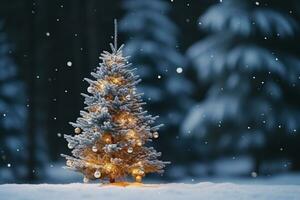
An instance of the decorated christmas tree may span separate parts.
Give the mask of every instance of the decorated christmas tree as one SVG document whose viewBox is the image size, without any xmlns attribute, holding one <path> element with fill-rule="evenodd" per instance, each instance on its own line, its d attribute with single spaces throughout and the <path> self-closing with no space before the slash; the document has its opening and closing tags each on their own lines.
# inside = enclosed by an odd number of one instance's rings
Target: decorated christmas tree
<svg viewBox="0 0 300 200">
<path fill-rule="evenodd" d="M 158 116 L 149 115 L 142 107 L 145 103 L 142 99 L 142 94 L 138 93 L 135 86 L 141 81 L 138 75 L 134 75 L 134 69 L 130 68 L 131 64 L 127 61 L 128 57 L 124 57 L 122 52 L 123 44 L 119 49 L 117 46 L 117 25 L 115 20 L 115 30 L 114 45 L 110 44 L 112 53 L 105 51 L 101 54 L 100 58 L 102 61 L 96 71 L 91 73 L 95 80 L 85 79 L 90 85 L 87 90 L 90 95 L 84 94 L 86 107 L 80 113 L 81 117 L 78 118 L 75 123 L 70 123 L 74 128 L 75 135 L 65 135 L 69 147 L 72 151 L 73 156 L 61 155 L 67 159 L 66 165 L 68 169 L 78 171 L 84 174 L 84 182 L 97 179 L 107 180 L 114 183 L 116 179 L 120 180 L 128 175 L 132 175 L 137 182 L 141 182 L 143 177 L 148 173 L 158 172 L 162 174 L 164 166 L 169 162 L 164 162 L 157 159 L 161 154 L 152 147 L 145 146 L 146 142 L 159 137 L 158 130 L 162 125 L 154 125 L 155 120 Z"/>
</svg>

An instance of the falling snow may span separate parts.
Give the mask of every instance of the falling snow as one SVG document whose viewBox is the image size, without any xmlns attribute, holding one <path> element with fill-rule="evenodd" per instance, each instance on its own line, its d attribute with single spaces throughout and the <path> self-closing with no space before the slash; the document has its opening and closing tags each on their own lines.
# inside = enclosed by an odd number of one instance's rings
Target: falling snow
<svg viewBox="0 0 300 200">
<path fill-rule="evenodd" d="M 183 71 L 184 70 L 180 67 L 179 66 L 176 70 L 177 73 L 182 73 Z"/>
<path fill-rule="evenodd" d="M 67 66 L 71 67 L 72 66 L 72 62 L 70 61 L 68 61 L 67 64 Z"/>
</svg>

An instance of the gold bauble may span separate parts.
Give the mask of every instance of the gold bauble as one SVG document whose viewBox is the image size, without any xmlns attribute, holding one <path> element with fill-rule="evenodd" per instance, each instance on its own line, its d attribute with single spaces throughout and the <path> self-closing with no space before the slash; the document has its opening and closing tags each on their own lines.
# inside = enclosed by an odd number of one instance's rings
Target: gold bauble
<svg viewBox="0 0 300 200">
<path fill-rule="evenodd" d="M 96 170 L 94 174 L 95 179 L 96 178 L 100 178 L 101 176 L 101 172 L 98 170 Z"/>
<path fill-rule="evenodd" d="M 79 127 L 76 127 L 74 130 L 75 133 L 78 134 L 82 131 L 81 130 Z"/>
<path fill-rule="evenodd" d="M 88 183 L 89 181 L 89 179 L 85 176 L 84 175 L 83 181 L 84 183 Z"/>
<path fill-rule="evenodd" d="M 67 160 L 66 164 L 67 166 L 71 166 L 72 165 L 72 161 L 68 160 Z"/>
<path fill-rule="evenodd" d="M 158 132 L 154 132 L 153 134 L 153 138 L 158 138 L 159 137 L 159 133 Z"/>
<path fill-rule="evenodd" d="M 92 146 L 92 150 L 93 152 L 97 152 L 98 151 L 97 146 Z"/>
<path fill-rule="evenodd" d="M 127 150 L 128 153 L 132 153 L 133 152 L 133 148 L 131 147 L 130 146 Z"/>
</svg>

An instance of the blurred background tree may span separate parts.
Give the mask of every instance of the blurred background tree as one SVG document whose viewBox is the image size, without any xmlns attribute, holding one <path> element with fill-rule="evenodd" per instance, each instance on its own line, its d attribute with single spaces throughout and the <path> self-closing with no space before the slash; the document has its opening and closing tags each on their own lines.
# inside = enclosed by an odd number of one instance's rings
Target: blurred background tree
<svg viewBox="0 0 300 200">
<path fill-rule="evenodd" d="M 2 181 L 11 181 L 17 179 L 24 179 L 26 176 L 26 158 L 23 153 L 27 151 L 26 133 L 26 123 L 27 113 L 25 105 L 26 103 L 25 84 L 20 80 L 18 69 L 11 56 L 13 47 L 8 41 L 7 35 L 3 31 L 3 22 L 0 22 L 0 114 L 1 112 L 0 121 L 0 152 L 1 156 L 0 165 L 0 173 Z"/>
<path fill-rule="evenodd" d="M 121 21 L 120 26 L 121 31 L 126 33 L 130 39 L 125 44 L 124 54 L 130 55 L 130 59 L 137 67 L 137 73 L 143 80 L 138 89 L 144 93 L 144 97 L 147 101 L 147 110 L 151 113 L 155 113 L 159 115 L 158 123 L 162 123 L 166 125 L 160 132 L 163 145 L 160 146 L 160 150 L 166 154 L 166 160 L 175 160 L 179 155 L 172 154 L 173 148 L 178 148 L 182 144 L 176 140 L 169 140 L 178 136 L 179 126 L 186 110 L 189 106 L 188 94 L 192 93 L 192 84 L 181 74 L 186 60 L 180 52 L 177 37 L 179 33 L 179 29 L 176 25 L 168 16 L 171 6 L 169 2 L 162 0 L 143 1 L 137 0 L 127 0 L 122 3 L 127 12 Z"/>
<path fill-rule="evenodd" d="M 187 54 L 197 74 L 198 80 L 209 88 L 205 95 L 205 99 L 191 109 L 183 124 L 182 130 L 184 134 L 191 133 L 196 137 L 204 139 L 210 145 L 201 145 L 198 149 L 199 153 L 210 161 L 215 161 L 219 156 L 230 155 L 234 156 L 244 154 L 251 155 L 254 161 L 253 172 L 259 173 L 264 164 L 276 159 L 290 159 L 286 167 L 295 169 L 299 168 L 299 157 L 291 153 L 292 151 L 299 152 L 299 145 L 290 141 L 300 141 L 296 132 L 299 127 L 300 118 L 299 105 L 300 89 L 298 84 L 300 71 L 300 61 L 294 53 L 288 48 L 295 39 L 298 25 L 295 19 L 290 15 L 291 11 L 280 7 L 281 3 L 277 1 L 250 1 L 227 0 L 209 8 L 199 19 L 199 26 L 202 30 L 209 31 L 210 35 L 188 49 Z M 269 174 L 273 170 L 269 167 L 263 171 Z"/>
</svg>

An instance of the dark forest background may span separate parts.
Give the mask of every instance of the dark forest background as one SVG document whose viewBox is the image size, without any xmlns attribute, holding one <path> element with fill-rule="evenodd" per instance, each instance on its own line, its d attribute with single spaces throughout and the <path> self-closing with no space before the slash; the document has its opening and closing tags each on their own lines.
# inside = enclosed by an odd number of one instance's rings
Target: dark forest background
<svg viewBox="0 0 300 200">
<path fill-rule="evenodd" d="M 83 107 L 83 98 L 80 93 L 85 92 L 88 84 L 82 80 L 98 65 L 100 53 L 104 50 L 109 50 L 109 43 L 113 41 L 113 22 L 114 18 L 121 21 L 127 13 L 125 0 L 33 0 L 0 0 L 0 31 L 4 39 L 0 41 L 0 45 L 7 46 L 1 53 L 6 55 L 1 60 L 9 59 L 17 71 L 12 81 L 20 81 L 22 86 L 9 98 L 0 95 L 4 102 L 15 104 L 16 99 L 21 99 L 17 103 L 25 108 L 20 112 L 16 111 L 18 117 L 12 119 L 11 126 L 6 127 L 4 122 L 0 124 L 1 153 L 0 168 L 1 182 L 50 182 L 56 180 L 64 180 L 54 177 L 63 175 L 69 179 L 73 175 L 66 171 L 50 173 L 51 168 L 61 168 L 64 161 L 60 156 L 61 153 L 69 153 L 66 142 L 63 138 L 63 134 L 73 133 L 73 129 L 67 122 L 75 121 Z M 207 137 L 201 138 L 183 135 L 181 124 L 192 108 L 198 102 L 203 102 L 207 95 L 209 83 L 199 81 L 192 63 L 186 58 L 182 65 L 173 68 L 174 76 L 179 76 L 175 71 L 177 67 L 182 67 L 184 73 L 180 74 L 187 82 L 187 88 L 193 88 L 187 93 L 178 93 L 170 98 L 165 95 L 167 103 L 184 95 L 188 98 L 179 102 L 180 106 L 184 105 L 180 113 L 181 120 L 171 127 L 166 119 L 161 121 L 166 125 L 160 132 L 161 138 L 155 142 L 155 148 L 163 152 L 163 160 L 169 160 L 173 163 L 167 170 L 164 179 L 175 179 L 191 177 L 226 175 L 220 168 L 227 163 L 226 158 L 233 162 L 231 166 L 235 166 L 236 159 L 240 158 L 241 166 L 248 165 L 237 176 L 254 177 L 253 172 L 262 176 L 300 170 L 299 147 L 299 131 L 296 124 L 289 133 L 292 137 L 280 134 L 272 136 L 269 143 L 265 143 L 264 148 L 251 148 L 241 151 L 237 148 L 218 149 L 219 143 L 209 142 L 214 140 Z M 168 5 L 170 11 L 162 13 L 178 28 L 176 49 L 184 58 L 188 49 L 197 42 L 209 36 L 209 32 L 199 30 L 198 18 L 214 5 L 220 4 L 220 1 L 204 0 L 176 0 L 172 1 L 161 1 Z M 260 5 L 276 10 L 285 11 L 294 18 L 295 23 L 299 23 L 299 3 L 295 1 L 260 1 Z M 297 77 L 294 82 L 286 84 L 283 91 L 289 91 L 282 95 L 287 98 L 288 105 L 293 105 L 296 113 L 294 118 L 299 122 L 299 82 L 300 76 L 299 71 L 293 74 Z M 271 46 L 275 44 L 283 48 L 285 52 L 290 52 L 299 59 L 299 26 L 289 38 L 280 44 L 271 39 L 267 45 L 260 40 L 259 44 Z M 171 108 L 165 109 L 166 104 L 160 103 L 153 105 L 149 105 L 148 109 L 150 113 L 163 115 L 171 110 L 178 110 L 179 106 L 175 104 Z M 126 27 L 119 35 L 119 43 L 128 43 L 136 37 L 126 33 Z M 14 112 L 13 107 L 0 109 L 1 120 L 7 120 Z M 146 83 L 159 86 L 158 79 L 153 79 Z M 250 41 L 258 41 L 260 36 L 256 35 Z M 5 73 L 10 70 L 6 68 L 0 72 Z M 290 87 L 295 88 L 295 92 L 291 91 Z M 211 146 L 203 150 L 203 146 Z M 210 132 L 217 132 L 210 128 Z M 0 84 L 4 84 L 0 78 Z M 160 74 L 156 72 L 155 77 Z"/>
</svg>

